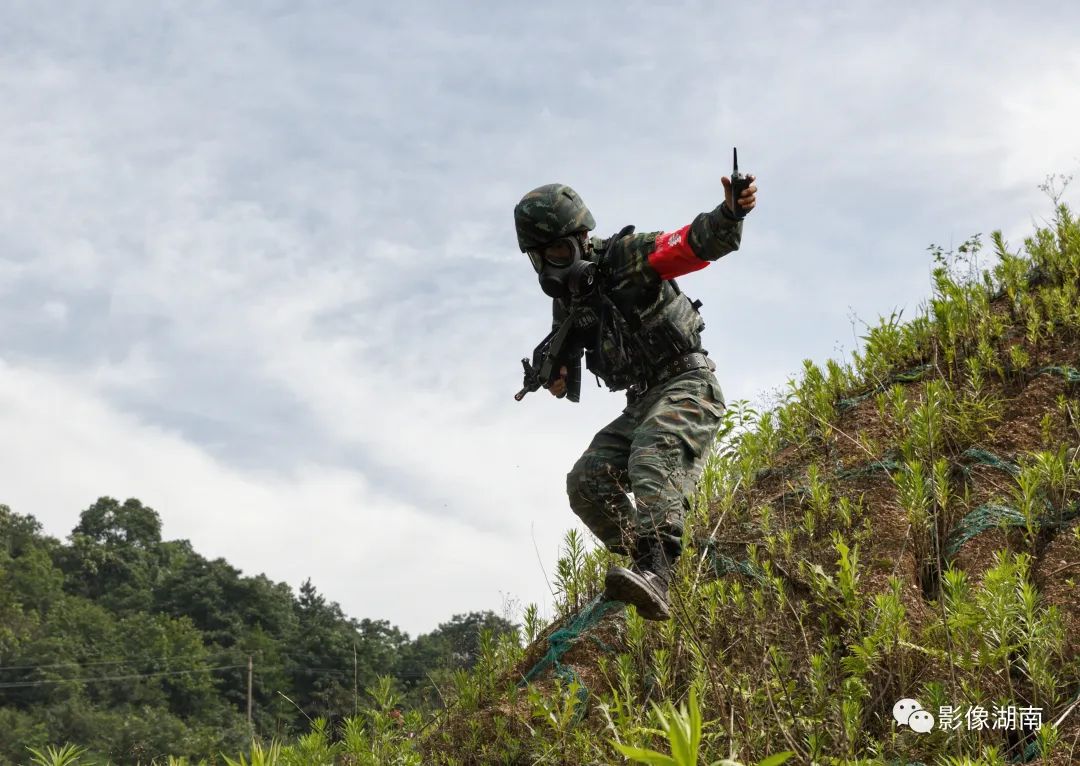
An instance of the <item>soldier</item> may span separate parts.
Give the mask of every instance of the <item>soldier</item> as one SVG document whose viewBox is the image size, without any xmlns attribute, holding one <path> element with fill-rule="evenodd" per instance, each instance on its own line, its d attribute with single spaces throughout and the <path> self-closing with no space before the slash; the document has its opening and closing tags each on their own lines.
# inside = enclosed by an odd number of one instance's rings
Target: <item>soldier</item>
<svg viewBox="0 0 1080 766">
<path fill-rule="evenodd" d="M 605 577 L 605 597 L 634 604 L 645 619 L 669 619 L 668 590 L 672 568 L 681 551 L 684 517 L 696 488 L 706 454 L 720 426 L 725 403 L 710 360 L 699 339 L 704 326 L 695 303 L 682 294 L 674 278 L 701 269 L 740 246 L 743 216 L 754 208 L 757 188 L 752 182 L 733 206 L 731 180 L 724 176 L 725 201 L 676 231 L 635 234 L 632 226 L 605 240 L 587 235 L 596 226 L 592 215 L 573 188 L 551 183 L 527 193 L 514 209 L 519 248 L 528 255 L 545 293 L 553 298 L 553 327 L 559 327 L 573 309 L 572 352 L 557 379 L 544 386 L 556 397 L 567 396 L 567 380 L 579 380 L 582 354 L 586 356 L 586 368 L 613 391 L 627 390 L 627 405 L 621 415 L 600 431 L 567 475 L 567 492 L 572 510 L 610 551 L 631 557 L 631 568 L 613 567 Z"/>
</svg>

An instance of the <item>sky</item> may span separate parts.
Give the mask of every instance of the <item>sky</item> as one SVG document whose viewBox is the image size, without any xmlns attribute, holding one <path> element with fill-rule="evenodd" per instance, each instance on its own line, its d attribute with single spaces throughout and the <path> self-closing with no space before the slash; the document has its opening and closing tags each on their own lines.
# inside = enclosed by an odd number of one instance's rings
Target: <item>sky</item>
<svg viewBox="0 0 1080 766">
<path fill-rule="evenodd" d="M 566 502 L 565 475 L 598 429 L 618 415 L 626 400 L 587 378 L 578 404 L 537 392 L 516 403 L 523 358 L 550 328 L 550 303 L 515 240 L 512 209 L 526 191 L 551 181 L 570 184 L 582 195 L 604 237 L 631 223 L 641 231 L 673 231 L 719 203 L 735 145 L 742 170 L 758 176 L 758 208 L 745 220 L 742 249 L 679 281 L 686 294 L 703 301 L 704 337 L 727 400 L 765 401 L 809 360 L 849 357 L 866 322 L 900 309 L 909 318 L 930 295 L 931 244 L 950 246 L 999 228 L 1015 249 L 1053 210 L 1040 186 L 1049 174 L 1078 174 L 1063 200 L 1080 206 L 1080 6 L 1068 3 L 984 3 L 440 2 L 12 2 L 0 10 L 0 500 L 63 540 L 97 497 L 138 498 L 161 514 L 166 539 L 189 539 L 201 554 L 297 587 L 307 578 L 351 617 L 389 620 L 414 637 L 461 613 L 489 609 L 515 620 L 530 601 L 552 616 L 551 576 L 563 535 L 578 523 Z"/>
</svg>

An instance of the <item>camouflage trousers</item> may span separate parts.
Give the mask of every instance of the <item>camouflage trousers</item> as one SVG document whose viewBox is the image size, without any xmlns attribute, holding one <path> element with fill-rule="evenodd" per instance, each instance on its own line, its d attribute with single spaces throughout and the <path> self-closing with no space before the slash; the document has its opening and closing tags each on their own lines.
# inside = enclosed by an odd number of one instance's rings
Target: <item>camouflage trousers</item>
<svg viewBox="0 0 1080 766">
<path fill-rule="evenodd" d="M 638 538 L 658 536 L 675 555 L 680 551 L 684 519 L 700 477 L 706 454 L 718 431 L 725 406 L 723 394 L 714 374 L 706 368 L 680 374 L 636 398 L 630 397 L 622 414 L 599 432 L 567 476 L 567 491 L 573 511 L 609 550 L 622 554 L 633 553 Z"/>
</svg>

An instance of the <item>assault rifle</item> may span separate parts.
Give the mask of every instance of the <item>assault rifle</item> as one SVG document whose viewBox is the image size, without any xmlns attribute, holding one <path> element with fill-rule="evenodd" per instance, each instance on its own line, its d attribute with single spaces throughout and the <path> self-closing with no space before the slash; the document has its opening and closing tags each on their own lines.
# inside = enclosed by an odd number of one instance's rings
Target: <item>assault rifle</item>
<svg viewBox="0 0 1080 766">
<path fill-rule="evenodd" d="M 568 339 L 578 310 L 574 307 L 558 328 L 553 329 L 534 350 L 531 363 L 528 358 L 523 358 L 524 378 L 523 387 L 514 397 L 516 401 L 521 401 L 527 393 L 536 391 L 542 387 L 548 387 L 560 377 L 560 368 L 564 365 L 568 368 L 565 397 L 574 402 L 578 402 L 580 397 L 581 367 L 579 358 L 569 359 Z"/>
<path fill-rule="evenodd" d="M 560 377 L 560 369 L 564 364 L 567 368 L 565 397 L 574 402 L 580 401 L 581 363 L 580 354 L 573 356 L 569 343 L 569 337 L 579 311 L 586 307 L 601 307 L 611 300 L 604 295 L 605 287 L 598 266 L 594 261 L 580 260 L 572 264 L 565 276 L 567 289 L 570 294 L 570 309 L 565 320 L 548 334 L 534 350 L 531 365 L 528 358 L 523 358 L 524 378 L 523 388 L 515 395 L 515 400 L 521 401 L 526 394 L 551 385 Z M 634 226 L 626 226 L 620 232 L 604 242 L 597 254 L 603 254 L 613 242 L 634 232 Z M 600 319 L 597 325 L 597 349 L 600 342 L 605 308 L 600 308 Z"/>
</svg>

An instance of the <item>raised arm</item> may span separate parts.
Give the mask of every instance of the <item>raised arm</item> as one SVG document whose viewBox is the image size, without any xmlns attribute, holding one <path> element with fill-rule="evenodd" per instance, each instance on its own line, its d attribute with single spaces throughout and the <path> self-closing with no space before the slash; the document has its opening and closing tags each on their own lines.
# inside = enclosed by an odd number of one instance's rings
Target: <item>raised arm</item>
<svg viewBox="0 0 1080 766">
<path fill-rule="evenodd" d="M 613 262 L 615 272 L 628 279 L 651 281 L 668 280 L 702 269 L 710 263 L 739 248 L 742 231 L 742 221 L 731 212 L 731 188 L 729 179 L 724 176 L 725 201 L 711 211 L 698 214 L 691 223 L 675 231 L 627 237 L 617 247 Z M 748 213 L 755 205 L 756 185 L 751 184 L 740 197 L 740 206 Z"/>
<path fill-rule="evenodd" d="M 692 223 L 675 232 L 658 236 L 656 250 L 649 258 L 650 263 L 663 279 L 671 279 L 703 268 L 709 263 L 739 248 L 742 231 L 742 220 L 733 214 L 732 186 L 729 178 L 725 176 L 721 179 L 725 190 L 725 201 L 712 211 L 697 215 Z M 739 204 L 744 216 L 755 207 L 757 186 L 753 184 L 755 177 L 749 176 L 750 186 L 740 195 Z"/>
</svg>

